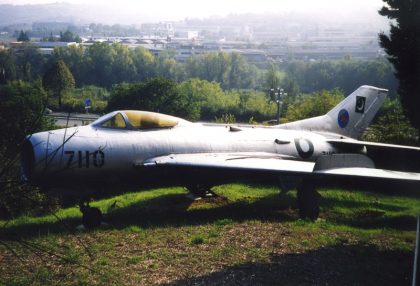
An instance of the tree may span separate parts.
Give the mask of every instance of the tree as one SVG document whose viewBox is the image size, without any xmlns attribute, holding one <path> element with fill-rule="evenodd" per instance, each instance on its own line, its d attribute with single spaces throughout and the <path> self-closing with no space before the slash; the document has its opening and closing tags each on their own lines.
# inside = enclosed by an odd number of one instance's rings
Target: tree
<svg viewBox="0 0 420 286">
<path fill-rule="evenodd" d="M 294 98 L 298 96 L 300 92 L 299 86 L 294 78 L 293 78 L 289 76 L 285 76 L 281 82 L 280 87 L 282 87 L 289 97 Z"/>
<path fill-rule="evenodd" d="M 112 69 L 114 57 L 113 56 L 113 47 L 105 43 L 94 43 L 86 52 L 85 57 L 85 61 L 86 67 L 88 71 L 85 80 L 87 84 L 93 84 L 105 87 L 111 87 L 114 83 Z"/>
<path fill-rule="evenodd" d="M 22 30 L 21 30 L 17 39 L 17 41 L 25 42 L 29 42 L 30 40 L 28 34 Z"/>
<path fill-rule="evenodd" d="M 60 41 L 65 42 L 74 42 L 81 43 L 81 39 L 78 35 L 74 35 L 71 31 L 68 30 L 64 32 L 65 33 L 60 32 Z"/>
<path fill-rule="evenodd" d="M 191 112 L 196 112 L 197 109 L 190 105 L 195 103 L 191 101 L 185 95 L 181 93 L 177 85 L 174 81 L 162 78 L 156 78 L 143 83 L 139 83 L 129 84 L 125 83 L 114 86 L 107 108 L 108 110 L 127 109 L 134 109 L 164 113 L 189 119 L 194 119 L 196 115 Z"/>
<path fill-rule="evenodd" d="M 349 94 L 362 85 L 368 85 L 379 86 L 388 89 L 391 97 L 396 96 L 397 80 L 393 74 L 393 70 L 392 65 L 385 59 L 377 59 L 368 61 L 356 60 L 326 61 L 312 62 L 294 61 L 285 64 L 287 73 L 289 77 L 295 80 L 301 92 L 310 93 L 326 89 L 328 90 L 337 87 L 341 89 L 345 94 Z"/>
<path fill-rule="evenodd" d="M 128 47 L 124 45 L 120 44 L 112 44 L 113 56 L 112 69 L 113 79 L 117 82 L 128 82 L 132 81 L 135 77 L 136 71 L 133 61 L 131 53 Z"/>
<path fill-rule="evenodd" d="M 38 49 L 31 45 L 24 45 L 18 55 L 16 55 L 16 60 L 17 78 L 22 80 L 32 82 L 41 77 L 44 72 L 46 60 L 46 57 L 40 53 L 39 49 Z"/>
<path fill-rule="evenodd" d="M 221 85 L 223 89 L 243 89 L 254 88 L 259 79 L 258 69 L 253 65 L 248 63 L 248 61 L 240 54 L 236 52 L 231 53 L 223 52 L 210 52 L 199 55 L 192 56 L 188 58 L 184 66 L 188 78 L 197 78 L 209 81 L 216 81 Z"/>
<path fill-rule="evenodd" d="M 0 84 L 5 84 L 7 81 L 12 80 L 16 78 L 16 58 L 11 50 L 0 50 Z"/>
<path fill-rule="evenodd" d="M 394 21 L 389 25 L 391 26 L 389 36 L 383 33 L 379 35 L 380 44 L 385 50 L 388 55 L 388 59 L 394 66 L 395 70 L 395 74 L 399 82 L 398 92 L 401 99 L 402 106 L 413 126 L 420 130 L 420 113 L 417 111 L 420 104 L 420 2 L 412 0 L 384 0 L 387 5 L 382 8 L 379 12 L 382 16 L 385 16 Z"/>
<path fill-rule="evenodd" d="M 235 108 L 229 113 L 233 113 L 240 122 L 261 121 L 270 119 L 276 112 L 276 104 L 270 104 L 267 100 L 267 96 L 265 92 L 251 91 L 231 91 L 226 93 L 230 97 L 235 93 L 237 93 L 239 97 L 239 104 L 235 104 Z"/>
<path fill-rule="evenodd" d="M 142 81 L 148 79 L 152 78 L 154 74 L 154 69 L 153 69 L 155 62 L 155 57 L 150 51 L 143 47 L 136 47 L 132 52 L 132 57 L 133 63 L 136 69 L 136 80 Z"/>
<path fill-rule="evenodd" d="M 48 39 L 46 40 L 50 42 L 55 42 L 56 41 L 51 31 L 50 34 L 50 35 Z"/>
<path fill-rule="evenodd" d="M 224 89 L 229 87 L 228 79 L 229 81 L 229 76 L 233 78 L 233 75 L 229 75 L 230 61 L 229 54 L 225 52 L 211 52 L 196 56 L 191 57 L 187 60 L 186 69 L 190 77 L 195 77 L 209 81 L 215 81 L 221 84 Z"/>
<path fill-rule="evenodd" d="M 160 77 L 167 78 L 175 80 L 178 80 L 181 76 L 182 78 L 182 73 L 180 65 L 176 62 L 175 58 L 175 52 L 173 51 L 163 51 L 156 57 L 155 66 L 155 70 L 158 76 Z"/>
<path fill-rule="evenodd" d="M 272 64 L 271 64 L 269 69 L 267 70 L 265 78 L 265 84 L 268 90 L 273 89 L 279 87 L 281 79 L 281 75 L 276 65 Z"/>
<path fill-rule="evenodd" d="M 21 81 L 12 81 L 4 85 L 0 85 L 0 132 L 5 136 L 0 136 L 0 162 L 4 164 L 4 157 L 10 157 L 18 152 L 20 144 L 24 139 L 26 135 L 41 129 L 42 123 L 41 119 L 43 109 L 46 103 L 47 96 L 39 81 L 32 84 Z"/>
<path fill-rule="evenodd" d="M 58 47 L 54 49 L 53 57 L 51 57 L 52 63 L 59 60 L 63 60 L 71 71 L 78 86 L 82 86 L 89 81 L 86 80 L 88 74 L 85 53 L 86 49 L 82 46 L 71 45 L 67 47 Z"/>
<path fill-rule="evenodd" d="M 288 121 L 294 121 L 312 117 L 319 116 L 325 114 L 339 103 L 344 98 L 342 93 L 339 90 L 335 89 L 331 91 L 322 90 L 321 92 L 310 95 L 304 95 L 299 98 L 293 103 L 289 107 L 286 113 L 286 117 Z"/>
<path fill-rule="evenodd" d="M 59 60 L 52 65 L 50 69 L 48 69 L 43 78 L 43 84 L 45 88 L 52 92 L 54 96 L 58 98 L 59 109 L 61 109 L 62 100 L 62 96 L 65 91 L 74 89 L 75 85 L 75 81 L 72 74 L 66 65 L 63 60 Z"/>
<path fill-rule="evenodd" d="M 375 123 L 370 126 L 363 135 L 363 140 L 378 142 L 384 142 L 392 144 L 415 145 L 419 143 L 418 133 L 416 129 L 412 127 L 403 112 L 399 99 L 391 100 L 387 98 L 378 117 L 375 121 Z"/>
<path fill-rule="evenodd" d="M 202 118 L 209 120 L 213 119 L 220 106 L 225 103 L 223 90 L 221 88 L 219 83 L 206 81 L 207 80 L 194 79 L 190 79 L 183 82 L 179 85 L 180 92 L 187 98 L 190 103 L 190 110 L 191 114 L 190 119 L 195 120 Z"/>
<path fill-rule="evenodd" d="M 39 203 L 39 199 L 41 195 L 39 191 L 28 187 L 20 188 L 16 183 L 19 165 L 18 162 L 19 155 L 24 145 L 24 141 L 27 135 L 40 131 L 52 128 L 53 122 L 42 115 L 46 104 L 47 96 L 40 81 L 36 81 L 34 84 L 21 81 L 9 81 L 8 83 L 0 85 L 0 135 L 0 172 L 0 219 L 8 218 L 25 213 L 31 213 L 40 207 Z"/>
<path fill-rule="evenodd" d="M 285 76 L 281 82 L 280 87 L 282 87 L 284 91 L 284 93 L 281 99 L 281 104 L 280 106 L 281 110 L 281 114 L 285 114 L 291 102 L 293 102 L 298 96 L 300 92 L 299 87 L 294 79 L 288 76 Z M 274 98 L 271 98 L 272 101 L 275 101 Z M 273 94 L 273 92 L 271 92 L 271 97 Z"/>
</svg>

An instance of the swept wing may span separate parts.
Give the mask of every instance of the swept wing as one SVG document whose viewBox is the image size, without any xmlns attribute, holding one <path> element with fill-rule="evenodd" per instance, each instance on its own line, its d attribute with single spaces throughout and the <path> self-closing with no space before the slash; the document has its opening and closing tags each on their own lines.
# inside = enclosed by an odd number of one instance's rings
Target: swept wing
<svg viewBox="0 0 420 286">
<path fill-rule="evenodd" d="M 363 155 L 354 158 L 355 154 L 343 154 L 338 157 L 333 155 L 324 157 L 316 162 L 302 161 L 295 160 L 291 158 L 285 158 L 278 156 L 255 154 L 204 153 L 197 153 L 195 154 L 174 154 L 151 158 L 141 163 L 135 163 L 136 167 L 144 168 L 161 167 L 165 166 L 175 168 L 200 168 L 210 170 L 216 169 L 230 171 L 241 171 L 245 173 L 268 172 L 279 176 L 288 175 L 297 175 L 305 177 L 324 178 L 338 178 L 342 177 L 383 179 L 394 180 L 420 181 L 420 173 L 412 172 L 405 172 L 382 169 L 375 168 L 372 161 L 367 157 Z M 332 164 L 325 164 L 326 161 L 335 163 Z"/>
</svg>

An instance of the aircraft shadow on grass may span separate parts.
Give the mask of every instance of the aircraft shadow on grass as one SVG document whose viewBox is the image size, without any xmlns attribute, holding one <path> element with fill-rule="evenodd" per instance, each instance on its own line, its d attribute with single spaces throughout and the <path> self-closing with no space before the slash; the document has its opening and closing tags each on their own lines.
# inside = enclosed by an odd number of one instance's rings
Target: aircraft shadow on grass
<svg viewBox="0 0 420 286">
<path fill-rule="evenodd" d="M 393 216 L 386 216 L 387 212 L 403 211 L 409 209 L 402 207 L 380 202 L 356 201 L 351 199 L 345 200 L 327 197 L 329 198 L 323 198 L 321 205 L 328 220 L 332 221 L 336 223 L 366 229 L 382 229 L 386 228 L 402 230 L 416 230 L 416 217 L 408 215 L 401 214 Z M 331 215 L 332 212 L 325 211 L 335 207 L 343 207 L 354 211 L 349 215 Z"/>
<path fill-rule="evenodd" d="M 183 194 L 169 194 L 138 202 L 125 207 L 118 207 L 103 216 L 108 228 L 122 229 L 128 226 L 136 225 L 145 228 L 160 226 L 171 226 L 194 225 L 213 222 L 223 219 L 229 219 L 240 222 L 250 219 L 259 219 L 269 221 L 288 221 L 297 219 L 297 215 L 281 211 L 290 207 L 293 200 L 292 198 L 286 201 L 280 199 L 278 195 L 269 196 L 250 203 L 244 201 L 234 202 L 229 202 L 226 198 L 218 196 L 194 202 Z M 50 234 L 53 233 L 65 233 L 74 230 L 76 226 L 81 224 L 81 218 L 70 218 L 59 221 L 41 223 L 23 223 L 18 225 L 0 229 L 0 237 L 12 239 L 15 237 L 30 237 Z M 208 204 L 209 208 L 201 208 L 189 210 L 192 204 Z"/>
<path fill-rule="evenodd" d="M 183 195 L 169 195 L 162 198 L 156 198 L 147 202 L 147 205 L 137 204 L 130 207 L 118 209 L 109 214 L 109 221 L 117 227 L 123 227 L 126 225 L 136 225 L 144 227 L 151 227 L 165 225 L 175 226 L 190 225 L 195 225 L 209 223 L 224 219 L 230 219 L 237 222 L 253 219 L 259 219 L 269 221 L 289 221 L 297 218 L 292 214 L 283 210 L 289 209 L 292 204 L 292 199 L 282 202 L 277 194 L 263 198 L 250 203 L 245 201 L 229 202 L 226 198 L 218 196 L 193 202 Z M 200 208 L 200 204 L 204 204 L 208 207 Z M 133 216 L 133 211 L 139 215 Z"/>
<path fill-rule="evenodd" d="M 220 220 L 228 219 L 237 222 L 242 222 L 248 220 L 257 220 L 277 222 L 293 221 L 299 219 L 295 199 L 287 195 L 280 197 L 277 193 L 251 202 L 243 201 L 230 202 L 225 197 L 217 196 L 193 202 L 182 194 L 169 194 L 138 202 L 125 207 L 118 207 L 105 214 L 104 220 L 107 224 L 106 228 L 124 229 L 125 227 L 134 225 L 146 228 L 160 226 L 173 226 L 196 225 L 216 222 Z M 382 203 L 377 206 L 377 210 L 372 210 L 372 203 L 362 201 L 346 200 L 330 198 L 323 198 L 320 204 L 327 220 L 336 223 L 370 229 L 375 228 L 391 228 L 403 230 L 415 230 L 416 219 L 410 216 L 402 215 L 391 217 L 385 215 L 386 211 L 393 211 L 404 210 L 404 208 Z M 38 223 L 25 223 L 0 229 L 0 238 L 11 239 L 18 237 L 33 237 L 57 233 L 68 233 L 75 232 L 76 226 L 81 224 L 81 218 L 69 218 L 52 222 Z M 345 216 L 327 211 L 334 206 L 350 208 L 361 210 L 353 215 Z"/>
<path fill-rule="evenodd" d="M 251 262 L 227 267 L 221 270 L 200 276 L 176 280 L 166 285 L 182 285 L 408 285 L 411 279 L 412 253 L 408 251 L 402 251 L 380 250 L 374 247 L 360 244 L 356 245 L 346 245 L 340 244 L 301 253 L 272 254 L 269 262 Z"/>
</svg>

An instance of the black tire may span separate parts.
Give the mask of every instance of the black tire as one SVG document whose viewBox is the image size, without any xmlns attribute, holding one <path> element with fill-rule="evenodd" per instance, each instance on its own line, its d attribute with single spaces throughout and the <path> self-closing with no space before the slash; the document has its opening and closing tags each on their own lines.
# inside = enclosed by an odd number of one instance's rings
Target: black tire
<svg viewBox="0 0 420 286">
<path fill-rule="evenodd" d="M 210 193 L 210 187 L 206 185 L 198 184 L 191 184 L 187 186 L 186 185 L 187 190 L 195 196 L 203 198 L 206 198 L 208 193 Z"/>
<path fill-rule="evenodd" d="M 309 219 L 314 221 L 318 218 L 319 214 L 319 209 L 320 195 L 315 189 L 314 185 L 309 183 L 304 182 L 298 187 L 297 198 L 298 202 L 299 214 L 300 218 L 305 219 Z"/>
<path fill-rule="evenodd" d="M 94 207 L 87 207 L 84 211 L 83 213 L 82 222 L 86 229 L 92 229 L 100 226 L 103 218 L 103 216 L 101 212 L 98 208 Z"/>
</svg>

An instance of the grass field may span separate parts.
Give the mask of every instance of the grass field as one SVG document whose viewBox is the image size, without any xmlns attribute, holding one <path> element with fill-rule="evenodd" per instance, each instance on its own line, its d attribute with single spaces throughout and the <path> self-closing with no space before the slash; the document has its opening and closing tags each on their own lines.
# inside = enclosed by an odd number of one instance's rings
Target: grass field
<svg viewBox="0 0 420 286">
<path fill-rule="evenodd" d="M 186 191 L 182 188 L 166 188 L 127 194 L 93 203 L 105 213 L 106 225 L 92 231 L 77 228 L 81 215 L 77 207 L 62 209 L 53 215 L 41 217 L 23 217 L 7 222 L 0 222 L 0 283 L 7 285 L 265 285 L 408 285 L 411 281 L 416 218 L 420 211 L 420 198 L 393 196 L 341 190 L 320 190 L 322 197 L 320 218 L 315 222 L 299 220 L 294 191 L 280 197 L 277 188 L 270 187 L 233 184 L 213 188 L 218 196 L 193 202 L 185 197 Z M 116 200 L 116 207 L 110 208 Z"/>
</svg>

